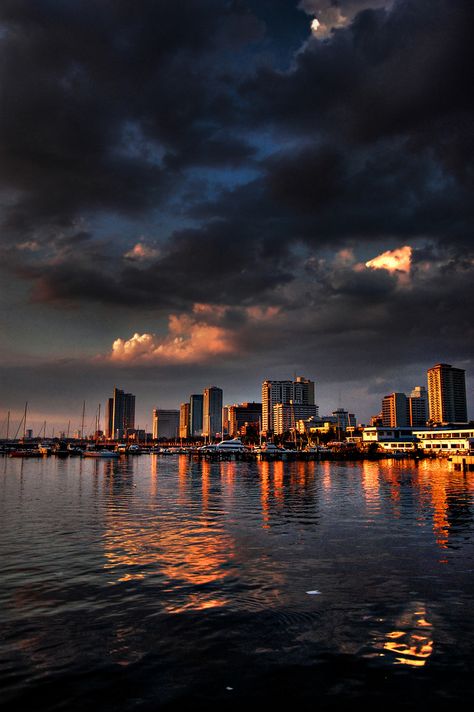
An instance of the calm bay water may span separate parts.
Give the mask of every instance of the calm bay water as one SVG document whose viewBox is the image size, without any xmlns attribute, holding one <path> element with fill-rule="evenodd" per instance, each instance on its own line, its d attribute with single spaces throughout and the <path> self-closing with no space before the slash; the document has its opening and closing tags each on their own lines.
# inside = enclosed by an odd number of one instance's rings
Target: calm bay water
<svg viewBox="0 0 474 712">
<path fill-rule="evenodd" d="M 446 709 L 472 698 L 474 687 L 473 669 L 474 473 L 453 472 L 445 462 L 289 463 L 195 463 L 184 457 L 141 456 L 113 461 L 0 459 L 0 696 L 4 709 L 17 709 L 22 702 L 39 710 L 79 710 L 89 705 L 107 710 L 201 709 L 239 709 L 249 702 L 295 704 L 304 709 L 347 709 L 357 701 L 375 709 L 388 701 L 418 710 L 436 705 Z"/>
</svg>

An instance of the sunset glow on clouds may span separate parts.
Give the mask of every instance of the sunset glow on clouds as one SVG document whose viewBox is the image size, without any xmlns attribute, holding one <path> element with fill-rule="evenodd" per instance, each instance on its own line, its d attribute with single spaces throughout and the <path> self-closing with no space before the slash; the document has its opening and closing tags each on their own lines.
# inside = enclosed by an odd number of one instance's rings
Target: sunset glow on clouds
<svg viewBox="0 0 474 712">
<path fill-rule="evenodd" d="M 111 353 L 105 358 L 116 363 L 141 363 L 145 362 L 161 364 L 185 363 L 194 364 L 210 361 L 216 356 L 231 356 L 238 352 L 237 333 L 224 324 L 230 313 L 238 316 L 240 322 L 244 322 L 251 328 L 261 328 L 265 324 L 270 324 L 281 315 L 279 307 L 271 306 L 256 306 L 235 309 L 227 306 L 202 303 L 195 303 L 191 315 L 179 315 L 173 314 L 169 315 L 168 332 L 165 336 L 151 333 L 135 333 L 129 339 L 117 338 L 113 343 Z"/>
<path fill-rule="evenodd" d="M 160 250 L 143 242 L 139 242 L 134 245 L 132 249 L 131 249 L 123 255 L 127 259 L 135 261 L 142 261 L 156 258 L 160 255 Z"/>
<path fill-rule="evenodd" d="M 114 362 L 152 362 L 165 364 L 180 363 L 197 363 L 206 361 L 217 355 L 231 354 L 234 350 L 234 346 L 231 333 L 225 328 L 208 324 L 186 315 L 170 315 L 167 335 L 163 336 L 147 333 L 140 334 L 136 333 L 129 339 L 118 338 L 114 341 L 109 358 Z"/>
<path fill-rule="evenodd" d="M 366 262 L 364 266 L 374 269 L 384 269 L 390 272 L 396 272 L 409 273 L 411 268 L 412 247 L 407 245 L 397 249 L 387 251 Z"/>
</svg>

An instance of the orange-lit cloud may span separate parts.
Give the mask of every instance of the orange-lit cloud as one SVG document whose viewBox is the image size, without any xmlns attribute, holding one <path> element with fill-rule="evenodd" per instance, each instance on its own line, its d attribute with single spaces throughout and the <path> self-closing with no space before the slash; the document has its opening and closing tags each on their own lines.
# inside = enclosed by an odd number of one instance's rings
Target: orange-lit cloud
<svg viewBox="0 0 474 712">
<path fill-rule="evenodd" d="M 143 261 L 151 259 L 155 259 L 159 256 L 160 252 L 159 248 L 154 247 L 143 242 L 138 242 L 134 247 L 124 254 L 124 258 L 134 261 Z"/>
<path fill-rule="evenodd" d="M 384 269 L 392 273 L 396 272 L 408 274 L 410 271 L 411 265 L 412 247 L 407 245 L 394 250 L 390 250 L 385 252 L 366 262 L 365 266 L 372 269 Z"/>
<path fill-rule="evenodd" d="M 135 361 L 161 363 L 197 363 L 206 361 L 217 355 L 231 354 L 235 349 L 231 332 L 223 327 L 208 324 L 191 316 L 181 315 L 169 315 L 168 333 L 164 336 L 148 333 L 136 333 L 129 339 L 117 338 L 114 342 L 109 357 L 112 362 L 131 362 Z"/>
<path fill-rule="evenodd" d="M 217 356 L 236 354 L 240 348 L 237 342 L 237 334 L 230 325 L 237 312 L 239 325 L 246 324 L 250 327 L 261 329 L 267 324 L 273 324 L 281 315 L 280 307 L 255 305 L 251 307 L 238 308 L 215 304 L 195 303 L 190 314 L 170 314 L 168 321 L 168 332 L 163 335 L 148 332 L 142 333 L 136 332 L 129 339 L 118 338 L 113 342 L 111 351 L 105 358 L 110 361 L 119 363 L 146 362 L 161 364 L 184 363 L 204 363 Z M 104 357 L 98 356 L 98 361 Z"/>
</svg>

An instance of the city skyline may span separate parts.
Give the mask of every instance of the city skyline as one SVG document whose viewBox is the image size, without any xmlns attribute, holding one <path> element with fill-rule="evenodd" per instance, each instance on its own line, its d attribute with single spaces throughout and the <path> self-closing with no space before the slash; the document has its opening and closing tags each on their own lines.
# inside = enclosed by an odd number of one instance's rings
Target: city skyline
<svg viewBox="0 0 474 712">
<path fill-rule="evenodd" d="M 428 367 L 425 376 L 426 385 L 411 386 L 408 392 L 394 391 L 382 397 L 378 409 L 366 419 L 357 417 L 342 405 L 321 408 L 315 397 L 317 382 L 301 375 L 282 380 L 265 379 L 260 386 L 261 401 L 237 400 L 232 401 L 224 398 L 224 391 L 218 386 L 207 386 L 202 393 L 189 393 L 187 398 L 168 407 L 155 405 L 150 413 L 146 413 L 142 421 L 135 423 L 135 395 L 114 386 L 113 397 L 106 398 L 104 410 L 99 402 L 94 412 L 86 412 L 86 402 L 82 402 L 81 423 L 76 428 L 70 418 L 58 424 L 52 423 L 62 432 L 93 433 L 101 429 L 107 437 L 111 437 L 113 432 L 120 438 L 126 434 L 127 429 L 150 433 L 153 438 L 161 437 L 158 421 L 158 414 L 165 418 L 165 437 L 213 437 L 218 434 L 229 435 L 225 422 L 233 409 L 259 407 L 259 417 L 253 412 L 249 422 L 259 422 L 258 429 L 279 434 L 296 426 L 297 420 L 320 419 L 342 412 L 354 419 L 354 424 L 367 426 L 379 420 L 382 427 L 421 427 L 431 422 L 440 425 L 459 422 L 473 422 L 468 415 L 469 403 L 464 370 L 446 363 L 439 363 Z M 15 428 L 14 419 L 18 417 L 18 428 L 27 426 L 23 421 L 26 407 L 19 415 L 9 411 L 6 419 L 0 423 L 0 438 L 8 421 L 8 427 Z M 34 422 L 28 413 L 28 428 L 32 427 L 46 436 L 46 420 Z M 218 399 L 210 406 L 209 396 L 212 392 Z M 212 411 L 213 428 L 209 428 L 209 407 Z M 447 413 L 459 418 L 446 418 Z M 438 374 L 437 380 L 433 382 L 433 374 Z M 444 380 L 438 381 L 442 372 Z M 439 411 L 437 420 L 434 410 Z M 272 424 L 276 416 L 278 423 Z M 233 419 L 238 418 L 234 412 Z"/>
<path fill-rule="evenodd" d="M 261 382 L 305 373 L 315 379 L 321 413 L 344 407 L 366 423 L 389 392 L 409 392 L 431 365 L 445 361 L 466 371 L 468 418 L 473 418 L 473 326 L 467 306 L 474 298 L 474 276 L 470 89 L 465 69 L 470 63 L 473 4 L 465 0 L 311 0 L 163 2 L 143 1 L 52 3 L 0 3 L 0 81 L 2 89 L 0 128 L 0 417 L 20 418 L 26 401 L 36 430 L 46 420 L 58 430 L 75 418 L 78 427 L 84 400 L 92 423 L 99 403 L 104 407 L 115 382 L 137 397 L 136 425 L 150 428 L 152 408 L 171 409 L 214 382 L 224 389 L 226 403 L 259 401 Z"/>
</svg>

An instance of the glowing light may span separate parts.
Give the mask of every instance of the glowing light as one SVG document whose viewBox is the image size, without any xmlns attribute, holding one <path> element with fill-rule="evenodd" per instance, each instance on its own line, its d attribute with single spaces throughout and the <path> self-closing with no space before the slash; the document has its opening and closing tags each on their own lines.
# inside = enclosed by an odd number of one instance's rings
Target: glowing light
<svg viewBox="0 0 474 712">
<path fill-rule="evenodd" d="M 409 273 L 411 266 L 412 247 L 407 245 L 394 250 L 390 250 L 385 252 L 366 262 L 365 267 L 372 269 L 384 269 L 390 272 L 396 272 Z"/>
<path fill-rule="evenodd" d="M 315 34 L 320 26 L 320 24 L 321 24 L 317 18 L 314 18 L 311 24 L 311 31 Z"/>
</svg>

